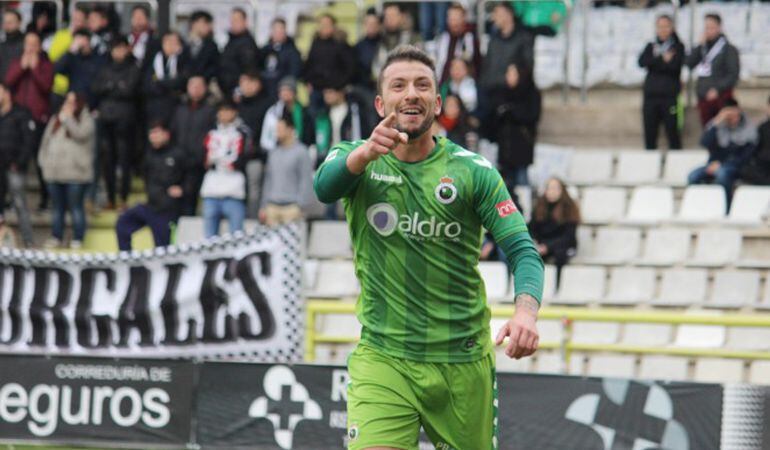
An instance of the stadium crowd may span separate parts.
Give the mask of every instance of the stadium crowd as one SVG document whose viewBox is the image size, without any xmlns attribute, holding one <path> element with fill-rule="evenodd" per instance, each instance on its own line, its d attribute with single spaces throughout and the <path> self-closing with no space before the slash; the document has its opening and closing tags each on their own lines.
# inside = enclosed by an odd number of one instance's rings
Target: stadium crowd
<svg viewBox="0 0 770 450">
<path fill-rule="evenodd" d="M 169 244 L 175 221 L 182 215 L 203 214 L 206 237 L 218 234 L 220 221 L 226 218 L 230 231 L 242 230 L 245 217 L 273 225 L 299 218 L 310 201 L 312 172 L 337 141 L 366 139 L 378 120 L 371 104 L 377 91 L 376 78 L 388 52 L 402 43 L 422 46 L 434 57 L 444 106 L 434 130 L 474 152 L 483 138 L 498 144 L 497 165 L 509 190 L 530 184 L 526 170 L 533 162 L 542 99 L 533 77 L 535 36 L 556 34 L 566 13 L 551 2 L 494 3 L 488 40 L 482 45 L 463 5 L 420 3 L 419 33 L 410 15 L 397 4 L 385 4 L 381 14 L 367 10 L 361 39 L 352 47 L 333 15 L 321 14 L 309 51 L 304 60 L 282 18 L 272 20 L 269 42 L 260 48 L 251 33 L 245 10 L 231 10 L 227 43 L 221 50 L 213 40 L 213 16 L 204 9 L 192 12 L 185 35 L 173 30 L 160 35 L 153 30 L 148 9 L 138 5 L 131 10 L 130 33 L 121 35 L 111 9 L 99 6 L 74 9 L 68 27 L 55 31 L 50 14 L 41 8 L 24 32 L 20 13 L 8 8 L 3 13 L 4 40 L 0 43 L 0 198 L 9 197 L 16 212 L 23 246 L 35 246 L 24 187 L 28 166 L 33 165 L 42 189 L 38 209 L 52 208 L 52 234 L 45 247 L 65 247 L 65 214 L 70 214 L 73 231 L 68 246 L 79 249 L 86 231 L 86 209 L 120 210 L 116 228 L 120 249 L 130 249 L 132 233 L 149 225 L 157 246 Z M 770 182 L 770 125 L 767 121 L 758 130 L 741 111 L 732 94 L 738 81 L 739 55 L 722 31 L 719 15 L 708 14 L 702 43 L 688 53 L 676 34 L 673 19 L 664 16 L 657 19 L 657 36 L 642 51 L 638 65 L 647 68 L 643 112 L 646 147 L 656 149 L 658 127 L 664 124 L 671 149 L 681 148 L 678 101 L 682 89 L 681 70 L 686 63 L 696 74 L 698 105 L 704 127 L 703 144 L 712 154 L 708 165 L 692 171 L 690 183 L 715 182 L 725 186 L 728 197 L 737 178 L 756 183 Z M 576 247 L 575 230 L 581 216 L 562 181 L 552 178 L 534 208 L 532 228 L 540 253 L 563 266 Z M 128 205 L 134 176 L 144 177 L 147 203 Z M 297 93 L 302 84 L 309 95 L 308 105 L 301 104 Z M 482 255 L 495 258 L 492 242 Z M 336 208 L 329 207 L 326 216 L 336 218 Z M 422 12 L 434 7 L 439 13 Z"/>
</svg>

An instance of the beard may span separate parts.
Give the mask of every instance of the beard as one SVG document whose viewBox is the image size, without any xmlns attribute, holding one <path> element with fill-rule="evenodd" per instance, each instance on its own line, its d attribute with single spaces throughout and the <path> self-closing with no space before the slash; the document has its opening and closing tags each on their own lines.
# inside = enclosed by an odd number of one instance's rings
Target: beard
<svg viewBox="0 0 770 450">
<path fill-rule="evenodd" d="M 435 119 L 435 115 L 432 110 L 428 109 L 425 117 L 421 123 L 415 128 L 408 129 L 397 122 L 395 129 L 399 131 L 407 134 L 409 140 L 413 140 L 418 138 L 426 132 L 431 129 L 432 126 Z M 399 113 L 396 111 L 397 115 Z M 389 114 L 388 112 L 386 116 Z"/>
</svg>

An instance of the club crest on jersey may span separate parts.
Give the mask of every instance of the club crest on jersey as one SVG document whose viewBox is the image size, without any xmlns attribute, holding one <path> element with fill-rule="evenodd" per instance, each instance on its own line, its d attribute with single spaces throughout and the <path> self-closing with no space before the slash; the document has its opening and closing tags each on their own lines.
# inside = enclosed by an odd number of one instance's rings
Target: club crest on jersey
<svg viewBox="0 0 770 450">
<path fill-rule="evenodd" d="M 457 195 L 457 188 L 453 183 L 453 179 L 447 176 L 443 176 L 439 181 L 441 182 L 437 186 L 435 190 L 435 194 L 436 198 L 440 203 L 445 204 L 450 204 L 456 199 Z"/>
</svg>

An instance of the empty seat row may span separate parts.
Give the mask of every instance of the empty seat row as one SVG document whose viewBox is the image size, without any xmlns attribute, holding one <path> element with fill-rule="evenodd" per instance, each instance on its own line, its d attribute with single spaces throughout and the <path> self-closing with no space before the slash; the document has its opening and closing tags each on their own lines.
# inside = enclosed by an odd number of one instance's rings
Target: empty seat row
<svg viewBox="0 0 770 450">
<path fill-rule="evenodd" d="M 708 159 L 708 151 L 702 150 L 669 151 L 665 156 L 658 152 L 632 151 L 622 151 L 618 152 L 608 151 L 579 150 L 572 153 L 567 173 L 567 181 L 572 184 L 585 185 L 602 185 L 614 184 L 630 186 L 645 184 L 662 184 L 672 186 L 683 186 L 687 184 L 687 177 L 690 172 L 697 167 L 705 164 Z M 617 171 L 613 168 L 617 158 Z"/>
<path fill-rule="evenodd" d="M 588 224 L 596 224 L 619 223 L 649 225 L 660 223 L 705 224 L 722 223 L 737 226 L 758 226 L 770 211 L 770 187 L 752 186 L 741 186 L 736 189 L 729 213 L 726 216 L 726 199 L 724 189 L 715 185 L 693 185 L 686 188 L 679 210 L 675 213 L 674 193 L 671 187 L 647 186 L 637 187 L 632 192 L 630 201 L 627 201 L 626 189 L 621 187 L 588 187 L 583 189 L 580 202 L 582 221 Z"/>
</svg>

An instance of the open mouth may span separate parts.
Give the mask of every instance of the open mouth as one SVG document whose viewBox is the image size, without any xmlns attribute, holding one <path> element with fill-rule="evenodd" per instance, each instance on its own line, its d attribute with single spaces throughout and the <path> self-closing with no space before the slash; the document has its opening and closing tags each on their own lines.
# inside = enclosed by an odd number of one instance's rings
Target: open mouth
<svg viewBox="0 0 770 450">
<path fill-rule="evenodd" d="M 423 114 L 423 110 L 421 107 L 417 106 L 408 106 L 400 109 L 398 113 L 409 116 L 419 116 Z"/>
</svg>

